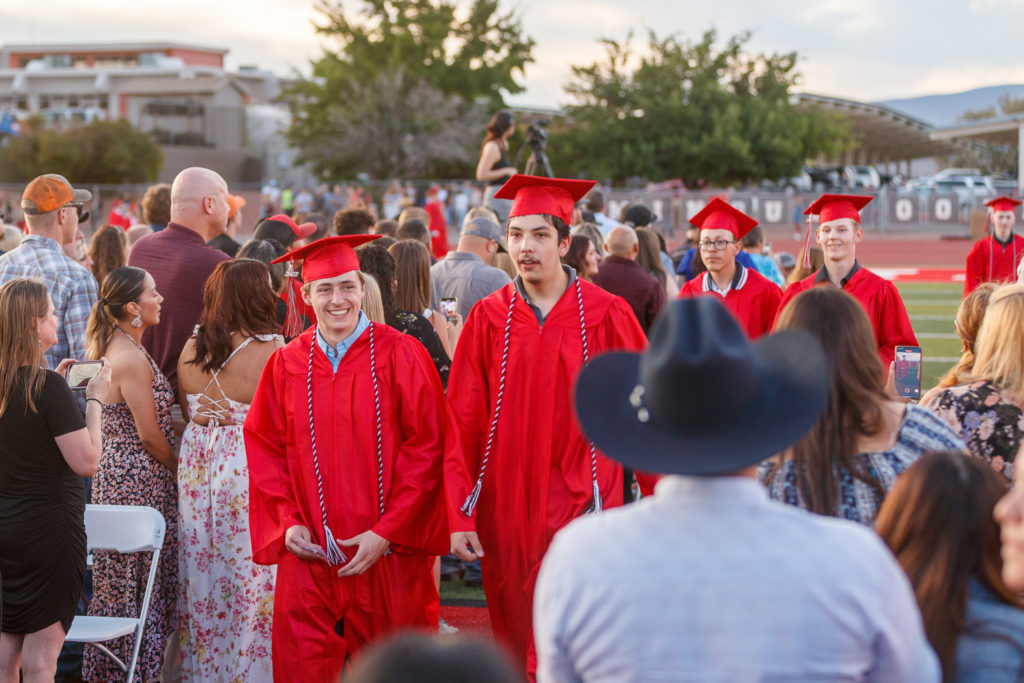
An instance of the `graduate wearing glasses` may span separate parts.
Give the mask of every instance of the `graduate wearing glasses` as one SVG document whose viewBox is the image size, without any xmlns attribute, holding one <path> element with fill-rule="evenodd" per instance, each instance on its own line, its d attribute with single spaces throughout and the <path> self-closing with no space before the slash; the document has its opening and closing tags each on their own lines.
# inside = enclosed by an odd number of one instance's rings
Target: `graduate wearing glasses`
<svg viewBox="0 0 1024 683">
<path fill-rule="evenodd" d="M 707 271 L 685 283 L 681 289 L 678 298 L 708 295 L 719 297 L 727 308 L 740 323 L 749 338 L 757 338 L 771 330 L 782 295 L 780 288 L 755 270 L 737 262 L 740 247 L 739 240 L 757 225 L 757 221 L 715 196 L 690 222 L 700 229 L 698 247 Z"/>
</svg>

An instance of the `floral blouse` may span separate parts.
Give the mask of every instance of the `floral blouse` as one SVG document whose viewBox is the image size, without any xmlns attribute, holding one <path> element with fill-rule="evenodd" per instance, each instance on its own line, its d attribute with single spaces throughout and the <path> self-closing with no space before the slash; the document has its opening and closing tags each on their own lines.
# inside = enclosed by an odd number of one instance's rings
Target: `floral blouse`
<svg viewBox="0 0 1024 683">
<path fill-rule="evenodd" d="M 1024 411 L 995 385 L 987 381 L 977 381 L 972 383 L 950 387 L 936 394 L 925 407 L 930 408 L 958 432 L 964 440 L 970 453 L 989 462 L 992 467 L 1012 482 L 1014 478 L 1014 461 L 1024 433 Z"/>
<path fill-rule="evenodd" d="M 402 310 L 396 311 L 394 328 L 417 339 L 424 345 L 437 369 L 443 386 L 446 389 L 451 361 L 433 325 L 422 315 Z"/>
</svg>

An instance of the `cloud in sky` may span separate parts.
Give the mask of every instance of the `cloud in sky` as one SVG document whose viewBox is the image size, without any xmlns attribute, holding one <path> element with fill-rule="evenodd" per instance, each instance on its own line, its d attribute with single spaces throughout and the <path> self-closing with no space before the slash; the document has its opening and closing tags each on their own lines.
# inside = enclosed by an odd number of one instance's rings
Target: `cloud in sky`
<svg viewBox="0 0 1024 683">
<path fill-rule="evenodd" d="M 887 3 L 880 0 L 790 0 L 766 3 L 759 0 L 717 0 L 714 4 L 660 0 L 521 0 L 503 3 L 503 7 L 520 9 L 526 33 L 537 41 L 536 60 L 526 71 L 526 92 L 513 98 L 520 103 L 553 107 L 566 102 L 562 88 L 570 76 L 570 64 L 590 64 L 605 54 L 597 39 L 604 37 L 622 40 L 632 29 L 637 47 L 643 47 L 649 27 L 662 36 L 672 33 L 694 40 L 713 26 L 721 39 L 749 30 L 749 49 L 765 52 L 799 52 L 803 90 L 857 99 L 873 100 L 961 90 L 987 85 L 1024 82 L 1024 67 L 1018 67 L 1019 26 L 1024 25 L 1024 0 L 940 0 Z M 0 43 L 172 41 L 229 48 L 228 67 L 252 63 L 285 75 L 295 69 L 308 73 L 308 62 L 320 54 L 324 44 L 311 25 L 317 17 L 313 1 L 263 0 L 257 5 L 239 0 L 181 0 L 169 6 L 130 0 L 53 0 L 45 4 L 32 0 L 4 0 L 0 5 Z M 346 6 L 356 7 L 356 0 L 346 0 Z"/>
</svg>

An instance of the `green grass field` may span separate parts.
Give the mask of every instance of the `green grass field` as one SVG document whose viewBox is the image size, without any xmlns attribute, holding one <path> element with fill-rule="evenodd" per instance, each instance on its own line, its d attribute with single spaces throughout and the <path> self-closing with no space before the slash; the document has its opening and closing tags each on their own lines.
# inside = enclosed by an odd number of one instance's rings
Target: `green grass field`
<svg viewBox="0 0 1024 683">
<path fill-rule="evenodd" d="M 923 354 L 922 391 L 926 391 L 935 385 L 940 377 L 954 364 L 961 354 L 961 343 L 956 335 L 953 322 L 962 297 L 963 283 L 924 283 L 910 282 L 897 285 L 909 314 Z"/>
</svg>

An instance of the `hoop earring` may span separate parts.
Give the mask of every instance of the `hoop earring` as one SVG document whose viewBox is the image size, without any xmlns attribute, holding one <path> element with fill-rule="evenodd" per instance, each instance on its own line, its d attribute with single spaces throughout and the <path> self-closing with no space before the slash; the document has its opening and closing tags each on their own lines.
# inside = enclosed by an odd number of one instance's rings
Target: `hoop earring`
<svg viewBox="0 0 1024 683">
<path fill-rule="evenodd" d="M 142 318 L 140 313 L 137 313 L 134 319 L 132 319 L 131 324 L 133 327 L 140 328 L 143 326 Z"/>
</svg>

